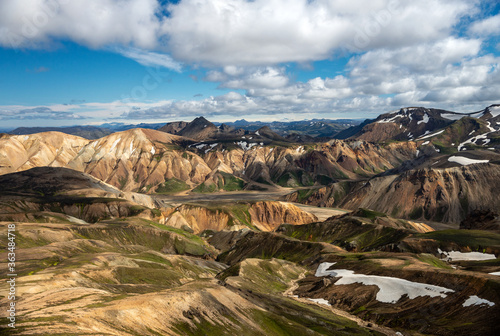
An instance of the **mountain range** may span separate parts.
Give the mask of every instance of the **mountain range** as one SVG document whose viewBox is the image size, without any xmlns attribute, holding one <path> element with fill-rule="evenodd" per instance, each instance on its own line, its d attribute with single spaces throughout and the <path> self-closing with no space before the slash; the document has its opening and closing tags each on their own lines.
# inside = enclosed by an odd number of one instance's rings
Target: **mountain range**
<svg viewBox="0 0 500 336">
<path fill-rule="evenodd" d="M 106 335 L 451 335 L 496 335 L 500 308 L 500 199 L 497 191 L 500 187 L 500 105 L 492 105 L 481 111 L 464 114 L 423 107 L 408 107 L 362 122 L 318 120 L 267 124 L 242 120 L 223 124 L 213 123 L 202 117 L 145 128 L 112 128 L 103 135 L 90 128 L 65 129 L 81 136 L 51 130 L 30 134 L 0 134 L 0 246 L 6 251 L 9 246 L 8 227 L 15 223 L 18 323 L 14 331 L 4 325 L 7 316 L 2 315 L 1 335 L 101 334 Z M 17 133 L 32 133 L 27 128 Z M 0 297 L 3 306 L 8 297 Z M 0 288 L 8 290 L 5 281 Z"/>
</svg>

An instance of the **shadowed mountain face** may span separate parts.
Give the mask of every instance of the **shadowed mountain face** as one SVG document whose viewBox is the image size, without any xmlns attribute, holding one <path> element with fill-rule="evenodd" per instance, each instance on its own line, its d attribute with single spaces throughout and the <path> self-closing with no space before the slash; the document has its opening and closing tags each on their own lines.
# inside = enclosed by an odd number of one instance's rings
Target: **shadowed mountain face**
<svg viewBox="0 0 500 336">
<path fill-rule="evenodd" d="M 500 166 L 496 164 L 488 164 L 484 163 L 462 167 L 442 169 L 423 169 L 407 171 L 399 175 L 376 177 L 364 182 L 347 182 L 335 183 L 330 186 L 314 190 L 295 192 L 285 197 L 286 201 L 298 201 L 306 204 L 353 209 L 364 207 L 387 213 L 399 218 L 432 220 L 438 222 L 460 223 L 472 210 L 495 210 L 500 208 L 500 200 L 497 196 L 500 185 Z"/>
<path fill-rule="evenodd" d="M 24 171 L 0 176 L 0 220 L 27 222 L 35 220 L 51 222 L 60 220 L 73 222 L 78 219 L 88 222 L 94 222 L 113 217 L 127 217 L 141 214 L 145 218 L 152 218 L 156 215 L 149 209 L 155 206 L 153 199 L 146 195 L 127 192 L 123 192 L 112 186 L 87 174 L 65 168 L 40 167 Z"/>
</svg>

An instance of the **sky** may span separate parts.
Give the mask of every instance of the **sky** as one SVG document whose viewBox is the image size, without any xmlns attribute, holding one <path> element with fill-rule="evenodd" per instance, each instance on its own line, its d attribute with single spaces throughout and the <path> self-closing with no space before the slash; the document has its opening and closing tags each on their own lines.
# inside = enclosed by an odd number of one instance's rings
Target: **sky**
<svg viewBox="0 0 500 336">
<path fill-rule="evenodd" d="M 500 0 L 199 0 L 0 0 L 0 129 L 30 126 L 96 125 L 113 122 L 134 124 L 189 120 L 201 115 L 213 121 L 233 121 L 239 119 L 268 121 L 281 120 L 368 118 L 407 106 L 424 106 L 463 112 L 477 111 L 500 101 Z"/>
</svg>

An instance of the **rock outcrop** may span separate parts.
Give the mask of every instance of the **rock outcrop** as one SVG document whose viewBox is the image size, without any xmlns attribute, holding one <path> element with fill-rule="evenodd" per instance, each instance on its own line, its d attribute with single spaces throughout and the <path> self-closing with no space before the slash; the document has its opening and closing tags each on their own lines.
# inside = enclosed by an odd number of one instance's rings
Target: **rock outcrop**
<svg viewBox="0 0 500 336">
<path fill-rule="evenodd" d="M 295 225 L 311 223 L 317 220 L 316 216 L 302 210 L 296 206 L 290 203 L 275 201 L 249 202 L 239 202 L 235 204 L 220 205 L 212 204 L 204 206 L 198 205 L 183 205 L 163 211 L 160 223 L 177 228 L 184 229 L 198 234 L 206 230 L 212 231 L 233 230 L 239 230 L 245 228 L 250 228 L 262 231 L 272 231 L 281 224 L 287 223 Z"/>
</svg>

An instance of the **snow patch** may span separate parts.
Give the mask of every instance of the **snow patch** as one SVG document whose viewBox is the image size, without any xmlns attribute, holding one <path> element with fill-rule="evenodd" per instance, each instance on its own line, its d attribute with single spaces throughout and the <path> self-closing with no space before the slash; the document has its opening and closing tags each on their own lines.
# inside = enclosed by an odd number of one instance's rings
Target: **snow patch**
<svg viewBox="0 0 500 336">
<path fill-rule="evenodd" d="M 194 146 L 198 149 L 201 149 L 206 146 L 208 145 L 205 144 L 201 144 Z"/>
<path fill-rule="evenodd" d="M 418 121 L 417 124 L 425 123 L 429 123 L 428 122 L 430 119 L 428 115 L 426 114 L 428 113 L 424 113 L 423 120 Z"/>
<path fill-rule="evenodd" d="M 252 148 L 254 146 L 258 144 L 254 143 L 248 143 L 245 141 L 239 141 L 235 143 L 240 146 L 243 150 L 248 150 Z"/>
<path fill-rule="evenodd" d="M 496 116 L 500 115 L 500 106 L 491 106 L 493 107 L 489 107 L 488 110 L 491 114 L 494 117 L 498 117 Z"/>
<path fill-rule="evenodd" d="M 496 272 L 494 272 L 488 274 L 493 275 L 500 276 L 500 271 Z"/>
<path fill-rule="evenodd" d="M 443 251 L 438 248 L 438 253 L 445 256 L 446 257 L 441 260 L 456 261 L 469 260 L 474 261 L 487 260 L 491 260 L 496 259 L 495 255 L 494 254 L 490 254 L 478 252 L 465 252 L 465 253 L 457 251 L 451 251 L 449 252 Z"/>
<path fill-rule="evenodd" d="M 150 151 L 152 155 L 154 155 L 156 151 L 154 147 L 154 145 L 151 149 L 151 151 Z"/>
<path fill-rule="evenodd" d="M 424 141 L 426 142 L 422 143 L 422 146 L 428 145 L 430 142 L 431 141 Z"/>
<path fill-rule="evenodd" d="M 384 118 L 386 119 L 384 119 L 376 122 L 379 123 L 386 123 L 395 122 L 393 121 L 397 118 L 404 117 L 401 115 L 397 115 L 388 119 Z"/>
<path fill-rule="evenodd" d="M 493 132 L 495 132 L 495 129 L 491 127 L 489 121 L 487 127 L 488 127 L 490 131 L 473 137 L 465 141 L 460 144 L 459 145 L 457 149 L 459 151 L 461 151 L 464 146 L 469 143 L 473 143 L 477 145 L 477 141 L 482 140 L 483 140 L 483 144 L 481 145 L 487 145 L 490 141 L 491 140 L 487 138 L 487 135 Z M 472 132 L 468 134 L 470 135 L 473 133 Z"/>
<path fill-rule="evenodd" d="M 310 299 L 307 299 L 316 303 L 325 305 L 330 306 L 331 306 L 327 300 L 321 298 L 317 299 L 308 298 Z"/>
<path fill-rule="evenodd" d="M 255 134 L 260 136 L 260 135 L 259 131 L 256 131 Z"/>
<path fill-rule="evenodd" d="M 29 138 L 29 136 L 27 135 L 25 136 L 24 137 L 24 141 L 28 140 Z"/>
<path fill-rule="evenodd" d="M 449 163 L 450 162 L 453 162 L 458 163 L 462 165 L 467 165 L 481 163 L 487 163 L 490 161 L 488 160 L 477 160 L 464 157 L 460 156 L 452 156 L 448 158 Z"/>
<path fill-rule="evenodd" d="M 418 139 L 421 140 L 435 136 L 440 134 L 444 132 L 444 130 L 440 130 L 442 131 L 439 131 L 435 133 L 427 135 L 429 133 L 427 133 L 428 131 L 422 136 Z"/>
<path fill-rule="evenodd" d="M 479 306 L 484 304 L 489 306 L 491 307 L 495 305 L 495 303 L 487 300 L 486 299 L 482 299 L 477 296 L 473 295 L 474 296 L 471 296 L 464 302 L 462 306 L 464 307 L 468 307 L 472 305 L 479 305 Z"/>
<path fill-rule="evenodd" d="M 375 285 L 380 288 L 375 298 L 380 302 L 391 303 L 396 303 L 402 296 L 407 295 L 410 300 L 420 296 L 426 296 L 435 297 L 439 296 L 443 298 L 447 296 L 447 293 L 455 292 L 448 288 L 421 283 L 414 282 L 398 278 L 392 277 L 370 275 L 356 274 L 351 270 L 342 269 L 334 270 L 327 270 L 336 263 L 324 262 L 318 266 L 315 276 L 319 277 L 324 276 L 341 277 L 334 285 L 340 285 L 358 283 L 366 285 Z"/>
<path fill-rule="evenodd" d="M 218 145 L 218 143 L 214 143 L 214 144 L 209 145 L 209 148 L 205 150 L 205 154 L 209 152 L 211 150 Z"/>
</svg>

